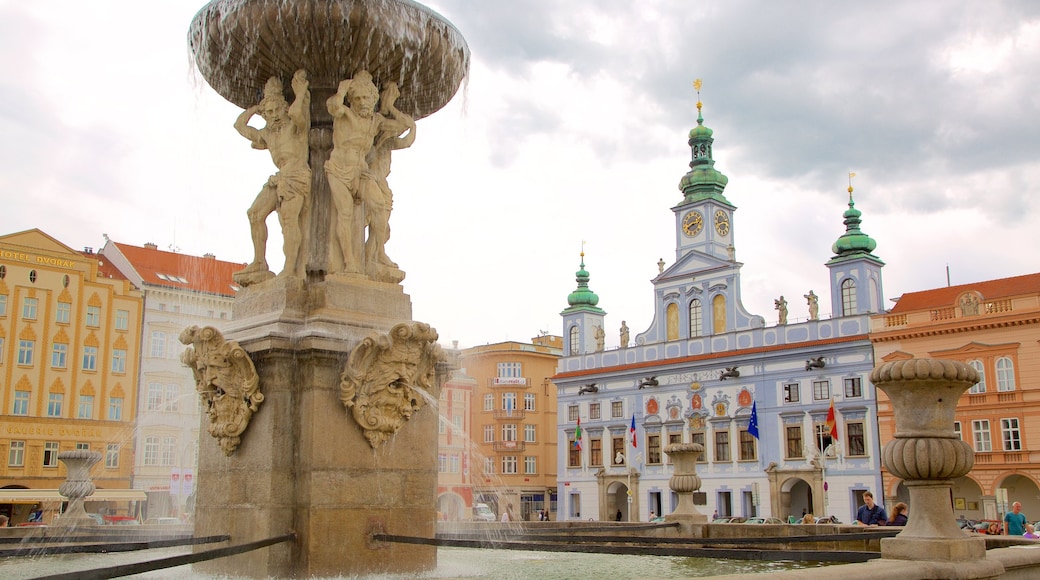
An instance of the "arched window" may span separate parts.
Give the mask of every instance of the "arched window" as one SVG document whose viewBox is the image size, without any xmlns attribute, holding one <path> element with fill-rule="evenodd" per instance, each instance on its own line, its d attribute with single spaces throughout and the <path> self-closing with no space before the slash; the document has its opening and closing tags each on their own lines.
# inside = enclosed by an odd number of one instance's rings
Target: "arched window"
<svg viewBox="0 0 1040 580">
<path fill-rule="evenodd" d="M 699 299 L 695 299 L 690 302 L 689 311 L 689 316 L 690 338 L 695 338 L 701 336 L 703 332 L 702 307 Z"/>
<path fill-rule="evenodd" d="M 979 373 L 979 381 L 969 390 L 969 394 L 986 393 L 985 374 L 983 363 L 979 360 L 972 360 L 967 363 Z"/>
<path fill-rule="evenodd" d="M 726 332 L 726 300 L 724 295 L 716 295 L 713 299 L 713 334 L 720 334 Z"/>
<path fill-rule="evenodd" d="M 1007 392 L 1015 390 L 1015 384 L 1013 362 L 1009 357 L 1001 357 L 996 360 L 996 366 L 997 384 L 998 392 Z"/>
<path fill-rule="evenodd" d="M 580 329 L 578 325 L 573 325 L 570 330 L 570 354 L 575 355 L 579 353 L 580 335 Z"/>
<path fill-rule="evenodd" d="M 841 284 L 842 308 L 842 316 L 849 316 L 857 313 L 857 306 L 856 285 L 854 280 L 850 279 L 845 279 Z"/>
<path fill-rule="evenodd" d="M 667 304 L 666 313 L 666 330 L 667 334 L 666 338 L 670 341 L 679 339 L 679 320 L 678 305 L 674 303 Z"/>
</svg>

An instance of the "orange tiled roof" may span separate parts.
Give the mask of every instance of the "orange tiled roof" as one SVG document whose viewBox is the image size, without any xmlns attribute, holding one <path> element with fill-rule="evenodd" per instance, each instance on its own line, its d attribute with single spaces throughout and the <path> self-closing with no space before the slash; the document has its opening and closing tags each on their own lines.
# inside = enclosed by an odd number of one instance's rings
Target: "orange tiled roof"
<svg viewBox="0 0 1040 580">
<path fill-rule="evenodd" d="M 145 284 L 164 287 L 184 289 L 213 294 L 228 296 L 235 296 L 237 285 L 233 282 L 232 273 L 243 269 L 246 264 L 221 261 L 214 258 L 200 257 L 113 242 L 142 278 Z"/>
<path fill-rule="evenodd" d="M 953 306 L 958 296 L 969 290 L 979 292 L 983 298 L 989 300 L 1040 293 L 1040 273 L 960 285 L 903 294 L 889 313 L 895 314 L 941 307 Z"/>
<path fill-rule="evenodd" d="M 117 268 L 110 263 L 105 257 L 92 251 L 90 252 L 79 252 L 89 259 L 95 259 L 98 263 L 98 277 L 103 278 L 119 280 L 127 280 L 126 276 Z"/>
</svg>

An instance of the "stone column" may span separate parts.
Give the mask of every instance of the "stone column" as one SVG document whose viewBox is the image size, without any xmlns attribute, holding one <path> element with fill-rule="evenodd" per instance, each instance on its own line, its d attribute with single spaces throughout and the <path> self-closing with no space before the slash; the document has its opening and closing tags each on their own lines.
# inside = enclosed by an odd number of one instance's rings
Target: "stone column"
<svg viewBox="0 0 1040 580">
<path fill-rule="evenodd" d="M 703 452 L 703 445 L 695 443 L 678 443 L 666 446 L 665 452 L 673 462 L 674 468 L 673 473 L 669 481 L 669 487 L 678 494 L 679 503 L 672 513 L 665 516 L 665 522 L 678 522 L 683 525 L 685 531 L 688 535 L 692 527 L 686 524 L 707 523 L 707 516 L 699 512 L 694 505 L 692 494 L 700 488 L 701 480 L 696 471 L 696 460 Z"/>
<path fill-rule="evenodd" d="M 96 525 L 96 521 L 87 516 L 83 506 L 84 499 L 94 493 L 96 488 L 89 474 L 90 468 L 101 460 L 102 456 L 100 452 L 80 449 L 60 452 L 57 458 L 65 464 L 67 472 L 67 479 L 59 486 L 59 493 L 69 500 L 68 510 L 56 520 L 55 525 L 62 527 L 70 527 Z"/>
<path fill-rule="evenodd" d="M 979 380 L 978 372 L 967 365 L 954 361 L 931 359 L 911 359 L 886 363 L 872 370 L 871 381 L 889 397 L 893 406 L 896 430 L 894 440 L 885 444 L 882 454 L 883 465 L 894 475 L 901 478 L 910 491 L 910 511 L 908 524 L 896 537 L 881 539 L 881 551 L 884 558 L 912 560 L 967 561 L 986 558 L 985 540 L 981 537 L 968 537 L 956 524 L 951 498 L 952 479 L 968 474 L 974 463 L 974 451 L 953 431 L 957 402 L 963 393 Z"/>
</svg>

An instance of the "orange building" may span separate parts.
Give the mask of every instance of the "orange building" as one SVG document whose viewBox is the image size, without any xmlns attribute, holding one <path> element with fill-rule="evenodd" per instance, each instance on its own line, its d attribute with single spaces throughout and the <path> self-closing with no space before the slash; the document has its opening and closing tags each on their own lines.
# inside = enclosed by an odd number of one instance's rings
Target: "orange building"
<svg viewBox="0 0 1040 580">
<path fill-rule="evenodd" d="M 562 336 L 543 335 L 532 339 L 532 343 L 505 342 L 474 347 L 462 351 L 461 366 L 477 381 L 473 395 L 472 424 L 474 487 L 474 504 L 487 504 L 500 520 L 506 510 L 511 520 L 537 521 L 539 511 L 545 509 L 555 520 L 557 475 L 557 411 L 556 388 L 551 380 L 562 352 Z"/>
<path fill-rule="evenodd" d="M 11 516 L 13 524 L 25 521 L 32 506 L 4 496 L 4 490 L 57 489 L 66 477 L 65 466 L 58 461 L 59 452 L 83 448 L 103 453 L 102 461 L 90 471 L 98 489 L 130 489 L 133 464 L 133 431 L 136 419 L 138 366 L 143 302 L 141 293 L 114 268 L 89 249 L 79 253 L 36 228 L 0 237 L 0 450 L 0 513 Z"/>
<path fill-rule="evenodd" d="M 1030 522 L 1040 518 L 1040 274 L 1028 275 L 903 294 L 888 313 L 872 317 L 872 337 L 877 363 L 910 358 L 940 358 L 963 362 L 975 368 L 983 378 L 958 401 L 955 426 L 963 440 L 975 449 L 975 464 L 971 472 L 954 482 L 953 495 L 955 514 L 970 519 L 1001 519 L 1010 502 L 1020 501 Z M 878 419 L 881 444 L 892 440 L 895 430 L 892 407 L 886 395 L 878 391 Z M 884 496 L 892 502 L 909 500 L 909 493 L 899 480 L 883 469 Z"/>
<path fill-rule="evenodd" d="M 454 371 L 442 387 L 438 406 L 439 418 L 438 443 L 438 511 L 440 519 L 454 521 L 471 519 L 473 503 L 472 436 L 472 399 L 477 383 L 475 379 L 467 375 L 464 368 Z"/>
</svg>

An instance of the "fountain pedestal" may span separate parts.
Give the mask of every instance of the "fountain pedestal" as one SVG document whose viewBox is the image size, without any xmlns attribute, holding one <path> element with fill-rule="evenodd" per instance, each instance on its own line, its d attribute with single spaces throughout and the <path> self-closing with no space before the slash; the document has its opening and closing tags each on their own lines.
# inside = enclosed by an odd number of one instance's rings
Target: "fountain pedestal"
<svg viewBox="0 0 1040 580">
<path fill-rule="evenodd" d="M 59 487 L 59 493 L 69 500 L 67 510 L 56 520 L 54 525 L 59 527 L 96 526 L 96 521 L 87 515 L 83 506 L 84 499 L 94 493 L 96 488 L 89 474 L 90 468 L 101 460 L 102 454 L 96 451 L 78 449 L 58 453 L 58 460 L 65 464 L 67 472 L 67 478 Z"/>
<path fill-rule="evenodd" d="M 674 466 L 674 470 L 669 482 L 669 487 L 678 494 L 678 503 L 675 510 L 670 514 L 664 516 L 666 522 L 677 522 L 681 524 L 686 535 L 690 534 L 693 528 L 692 524 L 698 524 L 707 523 L 708 519 L 706 515 L 699 512 L 695 506 L 692 494 L 700 488 L 701 480 L 696 471 L 697 458 L 703 453 L 703 445 L 695 443 L 678 443 L 668 445 L 664 450 L 671 460 Z"/>
<path fill-rule="evenodd" d="M 880 540 L 883 558 L 953 562 L 984 559 L 986 555 L 985 538 L 966 536 L 956 523 L 950 494 L 953 480 L 967 474 L 974 464 L 974 454 L 970 446 L 961 440 L 953 429 L 957 402 L 961 395 L 980 379 L 977 372 L 967 365 L 954 361 L 931 359 L 911 359 L 886 363 L 872 370 L 871 381 L 888 396 L 892 403 L 896 427 L 894 440 L 885 444 L 882 453 L 883 464 L 890 473 L 901 478 L 909 490 L 911 510 L 907 525 L 897 536 Z"/>
</svg>

